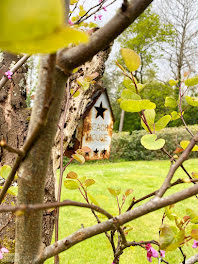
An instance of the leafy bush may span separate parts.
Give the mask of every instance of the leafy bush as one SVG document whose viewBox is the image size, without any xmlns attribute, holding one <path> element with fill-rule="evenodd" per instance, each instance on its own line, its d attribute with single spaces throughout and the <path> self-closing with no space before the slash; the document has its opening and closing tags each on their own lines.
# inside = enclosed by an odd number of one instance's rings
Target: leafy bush
<svg viewBox="0 0 198 264">
<path fill-rule="evenodd" d="M 143 130 L 138 131 L 133 131 L 131 135 L 128 132 L 114 133 L 112 139 L 111 154 L 110 159 L 113 160 L 121 159 L 128 160 L 146 160 L 163 159 L 167 159 L 167 157 L 161 150 L 151 151 L 144 148 L 140 142 L 142 136 L 147 133 Z M 179 145 L 181 140 L 189 140 L 191 135 L 186 131 L 185 127 L 176 127 L 172 128 L 166 128 L 157 133 L 158 137 L 166 140 L 165 147 L 173 156 L 175 150 Z M 190 130 L 195 134 L 198 129 L 198 124 L 193 126 L 189 126 Z M 198 157 L 197 152 L 192 152 L 190 157 Z"/>
</svg>

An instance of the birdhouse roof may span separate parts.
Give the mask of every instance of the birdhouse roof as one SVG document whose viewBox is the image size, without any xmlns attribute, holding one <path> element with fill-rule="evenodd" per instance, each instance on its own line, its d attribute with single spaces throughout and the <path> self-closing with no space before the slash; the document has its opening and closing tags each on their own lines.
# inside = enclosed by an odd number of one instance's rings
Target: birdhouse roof
<svg viewBox="0 0 198 264">
<path fill-rule="evenodd" d="M 82 116 L 83 120 L 85 118 L 91 109 L 95 104 L 102 93 L 104 93 L 107 99 L 109 106 L 111 114 L 113 121 L 114 122 L 115 120 L 113 112 L 110 101 L 107 91 L 107 89 L 97 84 L 98 88 L 98 90 L 94 94 L 91 99 L 91 100 L 87 105 L 83 115 Z"/>
</svg>

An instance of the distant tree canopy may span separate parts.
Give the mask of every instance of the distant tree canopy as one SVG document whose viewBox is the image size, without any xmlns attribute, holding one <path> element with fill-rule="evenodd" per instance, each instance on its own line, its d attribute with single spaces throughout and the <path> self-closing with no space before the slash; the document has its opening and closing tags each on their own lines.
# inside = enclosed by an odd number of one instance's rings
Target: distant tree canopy
<svg viewBox="0 0 198 264">
<path fill-rule="evenodd" d="M 159 15 L 152 11 L 149 7 L 135 22 L 135 23 L 125 30 L 123 34 L 120 36 L 119 41 L 122 47 L 130 48 L 136 51 L 140 55 L 141 59 L 141 66 L 136 73 L 136 77 L 142 82 L 144 81 L 143 78 L 147 70 L 152 67 L 152 69 L 157 67 L 154 60 L 157 58 L 159 59 L 162 56 L 161 51 L 161 45 L 165 43 L 172 43 L 175 33 L 171 24 L 166 23 L 162 23 Z"/>
</svg>

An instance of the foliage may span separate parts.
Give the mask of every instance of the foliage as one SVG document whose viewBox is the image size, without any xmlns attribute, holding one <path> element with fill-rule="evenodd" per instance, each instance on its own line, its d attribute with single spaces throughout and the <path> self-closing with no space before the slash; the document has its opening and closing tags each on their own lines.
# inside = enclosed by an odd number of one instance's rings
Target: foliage
<svg viewBox="0 0 198 264">
<path fill-rule="evenodd" d="M 48 0 L 47 6 L 45 2 L 40 3 L 40 1 L 36 0 L 33 6 L 31 2 L 27 1 L 25 5 L 21 2 L 19 3 L 14 0 L 9 1 L 4 1 L 1 3 L 0 14 L 0 23 L 7 26 L 5 27 L 1 27 L 0 49 L 16 53 L 27 53 L 31 54 L 38 53 L 52 53 L 59 49 L 67 46 L 71 43 L 87 42 L 88 38 L 87 34 L 72 28 L 65 26 L 64 19 L 64 13 L 63 2 L 60 0 Z M 7 16 L 8 12 L 10 16 Z"/>
<path fill-rule="evenodd" d="M 122 192 L 129 188 L 133 188 L 132 198 L 134 195 L 137 199 L 154 190 L 154 186 L 160 186 L 163 181 L 162 175 L 166 174 L 169 166 L 169 161 L 153 161 L 147 161 L 113 162 L 98 161 L 93 164 L 92 162 L 86 162 L 82 167 L 76 163 L 72 163 L 68 169 L 64 174 L 65 178 L 69 171 L 75 171 L 81 177 L 94 178 L 95 184 L 91 186 L 89 192 L 97 201 L 99 205 L 112 214 L 117 215 L 117 208 L 115 202 L 115 198 L 108 192 L 107 188 L 111 187 L 116 188 L 120 187 Z M 81 243 L 67 251 L 61 253 L 60 258 L 61 263 L 77 263 L 80 257 L 82 263 L 97 264 L 101 264 L 101 260 L 105 263 L 112 263 L 113 255 L 110 246 L 107 242 L 105 235 L 100 235 L 87 240 L 83 243 Z M 63 207 L 60 212 L 60 239 L 61 239 L 82 227 L 81 224 L 85 227 L 94 225 L 95 221 L 91 214 L 88 210 L 81 208 L 77 208 Z M 158 239 L 158 233 L 162 215 L 165 210 L 161 209 L 136 220 L 129 224 L 134 228 L 129 233 L 127 237 L 131 240 L 137 239 L 139 241 L 143 240 Z M 120 259 L 120 263 L 125 264 L 133 263 L 142 264 L 149 263 L 146 258 L 146 250 L 140 247 L 132 247 L 127 249 Z M 176 205 L 172 210 L 176 214 L 182 217 L 186 214 L 186 207 L 196 211 L 196 198 L 193 197 Z M 71 191 L 67 190 L 63 184 L 62 192 L 62 196 L 61 200 L 69 199 L 83 202 L 83 198 L 79 192 L 75 190 Z M 166 252 L 166 259 L 170 264 L 182 262 L 182 257 L 179 250 Z M 191 171 L 196 171 L 197 167 L 197 159 L 190 159 L 184 163 L 186 168 Z M 183 249 L 187 254 L 187 258 L 195 253 L 196 249 L 191 248 L 192 242 L 191 240 L 188 247 L 184 245 Z M 176 180 L 180 177 L 185 177 L 185 174 L 179 169 L 176 175 Z M 181 190 L 184 186 L 175 186 L 175 190 Z M 52 257 L 46 264 L 53 264 L 54 261 Z M 167 219 L 166 224 L 172 225 L 173 222 Z M 128 207 L 130 202 L 129 198 L 124 208 Z M 69 216 L 66 222 L 65 215 Z M 152 263 L 157 263 L 154 259 Z"/>
<path fill-rule="evenodd" d="M 150 160 L 154 160 L 158 159 L 161 160 L 167 157 L 160 150 L 156 151 L 150 151 L 144 148 L 141 144 L 141 139 L 144 134 L 145 136 L 145 131 L 141 130 L 139 131 L 133 131 L 131 135 L 127 132 L 118 133 L 114 133 L 112 138 L 111 153 L 110 159 L 113 160 Z M 166 128 L 159 132 L 157 134 L 159 138 L 164 138 L 166 142 L 165 147 L 170 150 L 168 151 L 174 155 L 175 148 L 180 146 L 180 142 L 184 139 L 191 139 L 188 133 L 183 126 L 178 128 L 174 127 L 175 128 Z M 197 125 L 193 126 L 189 126 L 190 130 L 195 133 L 198 129 Z M 198 157 L 197 152 L 193 152 L 190 157 Z"/>
<path fill-rule="evenodd" d="M 172 43 L 174 36 L 174 31 L 172 25 L 168 24 L 162 23 L 159 16 L 149 8 L 140 16 L 139 16 L 137 20 L 123 33 L 119 39 L 119 41 L 123 47 L 131 49 L 135 51 L 140 55 L 142 63 L 140 68 L 136 75 L 140 78 L 141 82 L 143 82 L 143 77 L 145 74 L 147 68 L 150 67 L 156 57 L 159 58 L 160 56 L 160 47 L 162 43 Z M 154 63 L 154 67 L 156 70 L 156 66 Z"/>
</svg>

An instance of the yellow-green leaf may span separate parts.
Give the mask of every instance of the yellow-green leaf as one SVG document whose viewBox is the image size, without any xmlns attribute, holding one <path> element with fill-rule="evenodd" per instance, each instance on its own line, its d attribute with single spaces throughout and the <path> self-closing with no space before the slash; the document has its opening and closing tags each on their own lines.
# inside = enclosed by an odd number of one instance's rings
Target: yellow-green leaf
<svg viewBox="0 0 198 264">
<path fill-rule="evenodd" d="M 197 107 L 198 105 L 198 98 L 197 97 L 193 97 L 187 96 L 185 98 L 187 102 L 189 105 Z"/>
<path fill-rule="evenodd" d="M 73 154 L 72 157 L 77 161 L 82 164 L 85 162 L 85 158 L 81 155 L 77 153 L 75 154 Z"/>
<path fill-rule="evenodd" d="M 79 178 L 78 177 L 78 174 L 72 171 L 68 173 L 66 178 L 75 179 Z"/>
<path fill-rule="evenodd" d="M 173 111 L 172 113 L 171 111 L 171 120 L 176 120 L 180 118 L 181 114 L 176 112 L 177 111 Z"/>
<path fill-rule="evenodd" d="M 92 185 L 96 183 L 95 182 L 93 179 L 87 179 L 88 180 L 85 180 L 84 184 L 87 188 L 88 187 Z"/>
<path fill-rule="evenodd" d="M 175 99 L 172 97 L 166 97 L 165 100 L 165 107 L 173 108 L 177 107 L 177 103 Z"/>
<path fill-rule="evenodd" d="M 3 165 L 0 170 L 0 177 L 3 177 L 1 178 L 7 179 L 8 176 L 12 169 L 9 165 Z"/>
<path fill-rule="evenodd" d="M 195 239 L 196 240 L 198 240 L 198 225 L 193 225 L 191 231 L 191 237 Z"/>
<path fill-rule="evenodd" d="M 174 86 L 178 84 L 177 83 L 180 81 L 171 79 L 170 81 L 169 79 L 169 84 L 170 86 Z"/>
<path fill-rule="evenodd" d="M 139 100 L 142 98 L 137 94 L 128 89 L 124 89 L 122 92 L 121 97 L 123 99 L 128 99 Z"/>
<path fill-rule="evenodd" d="M 188 146 L 190 142 L 191 141 L 188 141 L 184 140 L 180 142 L 180 146 L 184 149 L 186 149 Z M 192 150 L 193 151 L 198 151 L 198 145 L 195 145 Z"/>
<path fill-rule="evenodd" d="M 128 196 L 133 193 L 133 189 L 127 189 L 125 192 L 125 196 Z"/>
<path fill-rule="evenodd" d="M 68 189 L 72 190 L 80 188 L 79 187 L 79 183 L 73 180 L 65 180 L 64 183 L 65 188 Z"/>
<path fill-rule="evenodd" d="M 134 51 L 130 49 L 124 48 L 121 49 L 121 54 L 123 59 L 125 63 L 125 64 L 130 72 L 136 71 L 139 67 L 141 63 L 141 60 L 139 55 Z"/>
<path fill-rule="evenodd" d="M 198 84 L 198 75 L 195 76 L 191 78 L 187 78 L 189 79 L 185 80 L 185 85 L 188 86 L 194 86 Z"/>
<path fill-rule="evenodd" d="M 4 42 L 0 42 L 0 48 L 3 50 L 16 53 L 26 53 L 30 54 L 39 53 L 52 53 L 56 51 L 61 48 L 66 47 L 71 43 L 79 44 L 79 43 L 88 41 L 88 35 L 85 33 L 81 31 L 68 27 L 64 27 L 60 28 L 57 28 L 55 31 L 48 35 L 42 36 L 41 38 L 33 39 L 22 41 Z"/>
<path fill-rule="evenodd" d="M 153 127 L 155 119 L 155 114 L 156 114 L 154 109 L 148 109 L 144 111 L 144 114 L 148 125 L 153 132 Z M 148 131 L 148 129 L 144 122 L 143 122 L 141 118 L 141 124 L 143 128 L 147 131 Z"/>
<path fill-rule="evenodd" d="M 171 120 L 171 116 L 170 115 L 166 115 L 164 116 L 158 120 L 155 124 L 155 131 L 159 131 L 167 126 L 167 125 L 170 121 Z"/>
<path fill-rule="evenodd" d="M 97 206 L 100 206 L 96 199 L 89 193 L 88 192 L 88 197 L 91 201 L 91 202 Z"/>
<path fill-rule="evenodd" d="M 183 230 L 179 231 L 178 230 L 175 226 L 164 225 L 160 228 L 161 230 L 159 239 L 160 247 L 161 250 L 170 251 L 177 249 L 184 240 L 185 236 L 185 232 Z"/>
<path fill-rule="evenodd" d="M 163 139 L 158 139 L 157 141 L 157 135 L 153 134 L 147 134 L 149 135 L 144 135 L 141 139 L 141 144 L 147 149 L 152 150 L 156 150 L 160 149 L 164 146 L 165 142 L 165 140 Z"/>
<path fill-rule="evenodd" d="M 70 5 L 73 5 L 79 1 L 77 0 L 70 0 Z"/>
<path fill-rule="evenodd" d="M 146 109 L 155 109 L 156 107 L 156 105 L 148 100 L 147 99 L 139 100 L 135 100 L 129 99 L 127 100 L 122 100 L 120 105 L 121 109 L 122 109 L 128 112 L 139 112 Z"/>
<path fill-rule="evenodd" d="M 176 217 L 177 219 L 177 215 L 174 213 L 172 211 L 170 207 L 171 206 L 167 206 L 166 208 L 165 206 L 165 213 L 169 220 L 175 220 Z"/>
<path fill-rule="evenodd" d="M 115 197 L 117 197 L 121 192 L 121 188 L 120 187 L 118 188 L 107 188 L 111 195 Z"/>
<path fill-rule="evenodd" d="M 198 179 L 198 173 L 196 172 L 192 172 L 192 177 Z"/>
<path fill-rule="evenodd" d="M 1 0 L 0 7 L 0 22 L 1 26 L 0 31 L 0 43 L 12 43 L 20 41 L 26 41 L 34 39 L 40 39 L 48 35 L 52 34 L 55 30 L 63 25 L 64 21 L 64 8 L 62 0 L 50 0 L 46 1 L 34 0 L 34 2 L 27 0 L 20 1 L 12 0 Z"/>
</svg>

